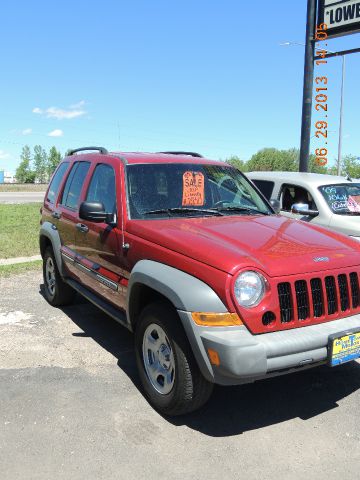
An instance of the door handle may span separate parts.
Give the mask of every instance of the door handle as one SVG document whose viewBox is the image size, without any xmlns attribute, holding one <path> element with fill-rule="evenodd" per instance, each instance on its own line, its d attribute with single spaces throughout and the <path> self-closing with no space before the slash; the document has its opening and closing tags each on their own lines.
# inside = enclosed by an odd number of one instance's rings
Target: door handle
<svg viewBox="0 0 360 480">
<path fill-rule="evenodd" d="M 52 214 L 52 217 L 56 219 L 60 219 L 61 217 L 61 213 L 59 212 L 54 211 Z"/>
<path fill-rule="evenodd" d="M 80 232 L 87 233 L 89 229 L 87 226 L 81 223 L 80 223 L 76 224 L 77 231 L 78 229 Z"/>
</svg>

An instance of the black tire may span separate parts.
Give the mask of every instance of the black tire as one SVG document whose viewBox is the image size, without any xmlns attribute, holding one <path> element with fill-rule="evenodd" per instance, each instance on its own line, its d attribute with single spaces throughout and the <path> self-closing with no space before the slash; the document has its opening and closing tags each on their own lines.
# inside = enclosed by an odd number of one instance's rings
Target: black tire
<svg viewBox="0 0 360 480">
<path fill-rule="evenodd" d="M 55 307 L 69 305 L 74 299 L 76 292 L 68 284 L 63 281 L 58 269 L 52 247 L 48 247 L 45 252 L 43 258 L 43 269 L 44 289 L 45 297 L 49 304 Z M 50 282 L 50 265 L 53 265 L 53 275 L 51 279 L 53 282 L 51 286 Z"/>
<path fill-rule="evenodd" d="M 213 385 L 204 378 L 199 369 L 175 309 L 164 302 L 158 302 L 149 305 L 142 311 L 136 326 L 135 337 L 135 348 L 137 364 L 145 395 L 151 405 L 161 413 L 169 416 L 182 415 L 198 409 L 206 403 L 212 393 Z M 170 391 L 166 393 L 159 392 L 148 374 L 144 363 L 143 348 L 144 336 L 146 341 L 147 332 L 151 331 L 153 324 L 160 327 L 165 333 L 166 344 L 170 346 L 173 354 L 173 383 Z"/>
</svg>

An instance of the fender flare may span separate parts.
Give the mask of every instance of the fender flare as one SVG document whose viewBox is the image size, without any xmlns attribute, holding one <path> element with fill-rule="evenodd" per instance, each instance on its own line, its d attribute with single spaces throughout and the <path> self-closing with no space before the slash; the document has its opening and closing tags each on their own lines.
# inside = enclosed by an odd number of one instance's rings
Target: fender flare
<svg viewBox="0 0 360 480">
<path fill-rule="evenodd" d="M 46 237 L 50 242 L 52 246 L 55 257 L 56 263 L 61 276 L 64 276 L 63 263 L 61 255 L 61 242 L 59 233 L 55 225 L 49 222 L 44 222 L 41 226 L 39 235 L 40 245 L 40 252 L 41 250 L 41 237 Z"/>
<path fill-rule="evenodd" d="M 128 320 L 131 321 L 131 296 L 133 288 L 137 284 L 141 284 L 147 286 L 161 294 L 169 300 L 174 306 L 178 310 L 190 312 L 199 312 L 204 311 L 218 313 L 226 313 L 228 310 L 216 293 L 210 286 L 193 276 L 180 270 L 158 262 L 150 260 L 140 260 L 134 267 L 131 273 L 128 286 L 127 299 L 127 311 L 129 316 Z"/>
<path fill-rule="evenodd" d="M 136 286 L 144 285 L 159 293 L 170 301 L 177 311 L 182 325 L 190 344 L 199 368 L 206 379 L 211 382 L 214 382 L 214 373 L 200 336 L 199 327 L 192 321 L 190 312 L 203 312 L 226 313 L 228 310 L 216 293 L 209 285 L 189 274 L 177 269 L 158 262 L 147 260 L 141 260 L 136 264 L 131 273 L 128 287 L 127 298 L 127 320 L 130 330 L 133 330 L 133 322 L 137 317 L 133 313 L 136 308 L 136 299 L 139 297 L 135 294 L 132 299 L 132 292 L 136 290 Z"/>
</svg>

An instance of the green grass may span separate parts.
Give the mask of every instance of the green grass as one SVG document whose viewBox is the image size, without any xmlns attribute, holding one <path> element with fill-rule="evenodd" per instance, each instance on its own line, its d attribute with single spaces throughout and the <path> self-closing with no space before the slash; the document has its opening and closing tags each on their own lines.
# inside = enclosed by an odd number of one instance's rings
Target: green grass
<svg viewBox="0 0 360 480">
<path fill-rule="evenodd" d="M 14 274 L 25 273 L 23 272 L 35 270 L 36 271 L 41 271 L 42 260 L 38 260 L 36 261 L 17 264 L 0 266 L 0 278 L 3 277 L 8 277 Z"/>
<path fill-rule="evenodd" d="M 39 225 L 40 215 L 39 210 L 42 203 L 32 203 L 28 204 L 0 204 L 0 258 L 7 258 L 29 256 L 39 254 Z"/>
<path fill-rule="evenodd" d="M 45 192 L 47 188 L 47 184 L 0 184 L 0 192 Z"/>
</svg>

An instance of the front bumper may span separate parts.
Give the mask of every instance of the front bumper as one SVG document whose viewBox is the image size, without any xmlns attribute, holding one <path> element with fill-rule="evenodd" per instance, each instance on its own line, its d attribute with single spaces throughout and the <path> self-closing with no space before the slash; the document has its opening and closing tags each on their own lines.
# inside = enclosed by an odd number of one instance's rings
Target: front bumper
<svg viewBox="0 0 360 480">
<path fill-rule="evenodd" d="M 261 334 L 252 335 L 245 326 L 233 327 L 200 327 L 194 323 L 190 312 L 178 311 L 180 317 L 187 334 L 195 356 L 203 375 L 210 381 L 223 385 L 231 385 L 249 383 L 260 379 L 282 374 L 318 365 L 327 361 L 328 355 L 327 348 L 329 335 L 343 332 L 349 330 L 360 330 L 360 314 L 355 315 L 341 319 L 294 329 Z M 219 353 L 220 365 L 216 367 L 210 363 L 207 352 L 208 347 Z"/>
</svg>

